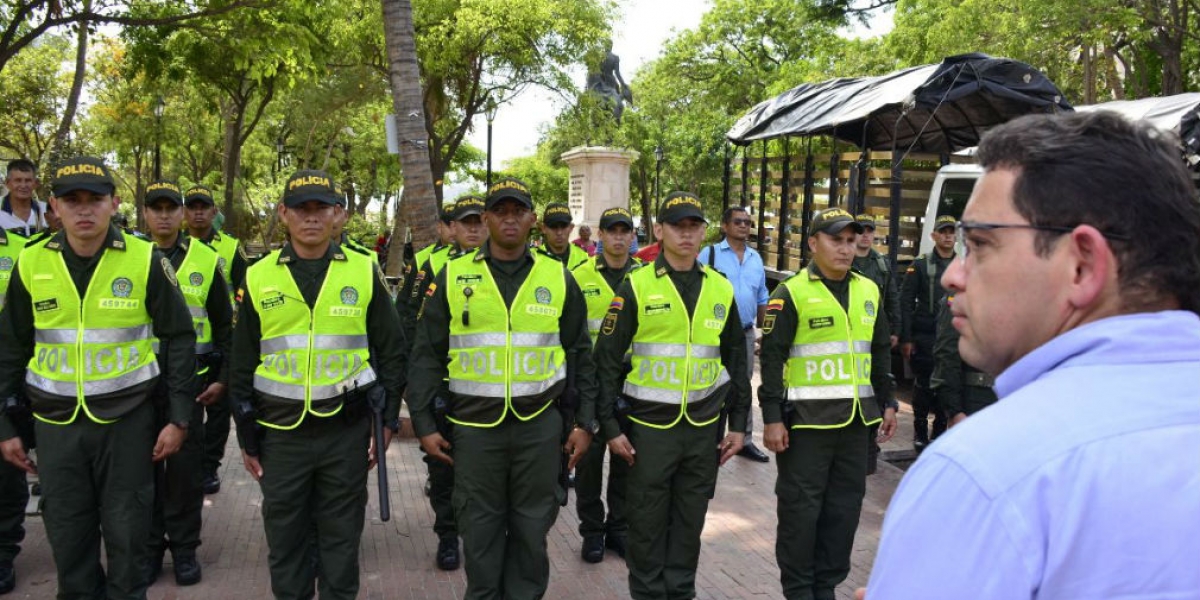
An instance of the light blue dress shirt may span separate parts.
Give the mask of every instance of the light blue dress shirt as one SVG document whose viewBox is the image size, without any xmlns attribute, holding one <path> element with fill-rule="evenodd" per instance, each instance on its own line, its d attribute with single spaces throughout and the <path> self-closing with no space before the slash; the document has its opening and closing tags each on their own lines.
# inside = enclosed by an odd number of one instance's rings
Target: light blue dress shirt
<svg viewBox="0 0 1200 600">
<path fill-rule="evenodd" d="M 734 285 L 735 299 L 743 326 L 753 325 L 757 321 L 758 307 L 766 305 L 770 299 L 766 284 L 764 264 L 758 252 L 748 246 L 744 249 L 742 261 L 738 260 L 737 254 L 729 245 L 727 239 L 715 244 L 716 252 L 714 266 Z M 698 261 L 705 265 L 709 264 L 710 247 L 706 246 L 699 252 Z"/>
<path fill-rule="evenodd" d="M 930 446 L 906 475 L 889 506 L 867 593 L 868 600 L 913 599 L 993 600 L 1200 599 L 1200 318 L 1189 312 L 1169 311 L 1106 318 L 1067 332 L 1020 359 L 996 380 L 999 402 L 967 419 Z"/>
</svg>

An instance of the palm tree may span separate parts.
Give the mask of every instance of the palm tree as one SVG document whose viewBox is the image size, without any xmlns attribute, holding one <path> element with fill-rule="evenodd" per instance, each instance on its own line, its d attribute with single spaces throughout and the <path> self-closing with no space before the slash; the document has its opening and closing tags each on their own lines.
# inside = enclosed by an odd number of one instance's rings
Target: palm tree
<svg viewBox="0 0 1200 600">
<path fill-rule="evenodd" d="M 415 42 L 411 0 L 381 0 L 386 48 L 390 67 L 389 74 L 393 96 L 393 109 L 396 116 L 396 127 L 404 185 L 398 217 L 395 221 L 387 261 L 388 275 L 398 276 L 402 267 L 404 231 L 406 225 L 412 228 L 414 247 L 419 248 L 435 241 L 437 212 L 436 200 L 428 152 L 428 136 L 422 101 L 423 96 Z"/>
</svg>

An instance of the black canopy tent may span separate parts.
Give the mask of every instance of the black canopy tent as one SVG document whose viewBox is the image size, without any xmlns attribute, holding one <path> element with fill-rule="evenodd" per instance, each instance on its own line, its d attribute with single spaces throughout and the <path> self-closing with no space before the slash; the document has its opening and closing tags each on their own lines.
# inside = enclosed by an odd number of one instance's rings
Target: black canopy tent
<svg viewBox="0 0 1200 600">
<path fill-rule="evenodd" d="M 1075 107 L 1078 112 L 1104 110 L 1115 112 L 1131 120 L 1144 120 L 1160 130 L 1172 132 L 1178 136 L 1183 158 L 1195 170 L 1200 163 L 1200 93 L 1186 93 L 1170 96 L 1146 98 L 1136 100 L 1116 101 Z"/>
<path fill-rule="evenodd" d="M 893 166 L 889 255 L 894 264 L 898 247 L 900 192 L 900 167 L 903 155 L 913 152 L 947 154 L 976 145 L 985 130 L 1023 114 L 1072 110 L 1056 86 L 1037 69 L 1017 61 L 975 53 L 948 57 L 942 63 L 909 68 L 878 77 L 842 78 L 798 86 L 749 110 L 726 134 L 728 142 L 743 147 L 754 142 L 793 136 L 806 137 L 824 135 L 856 145 L 864 151 L 891 150 Z M 784 235 L 778 236 L 780 254 L 785 252 Z"/>
</svg>

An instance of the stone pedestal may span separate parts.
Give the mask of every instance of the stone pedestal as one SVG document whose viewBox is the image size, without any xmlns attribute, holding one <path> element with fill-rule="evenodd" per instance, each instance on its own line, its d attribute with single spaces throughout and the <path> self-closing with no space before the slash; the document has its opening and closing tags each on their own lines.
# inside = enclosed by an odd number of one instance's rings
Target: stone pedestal
<svg viewBox="0 0 1200 600">
<path fill-rule="evenodd" d="M 588 224 L 594 232 L 598 230 L 599 219 L 604 210 L 613 207 L 629 208 L 630 184 L 630 163 L 640 155 L 635 151 L 615 148 L 582 146 L 570 150 L 560 156 L 570 171 L 568 203 L 576 226 Z"/>
</svg>

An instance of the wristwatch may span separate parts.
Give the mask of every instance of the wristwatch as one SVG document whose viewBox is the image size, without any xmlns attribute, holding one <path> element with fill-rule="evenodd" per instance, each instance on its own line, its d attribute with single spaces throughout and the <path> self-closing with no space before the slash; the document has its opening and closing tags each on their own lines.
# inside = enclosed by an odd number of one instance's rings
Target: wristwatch
<svg viewBox="0 0 1200 600">
<path fill-rule="evenodd" d="M 598 435 L 600 428 L 599 420 L 593 419 L 587 423 L 576 423 L 574 428 L 586 431 L 592 435 Z"/>
<path fill-rule="evenodd" d="M 171 424 L 182 430 L 187 431 L 189 427 L 189 421 L 171 421 Z"/>
</svg>

